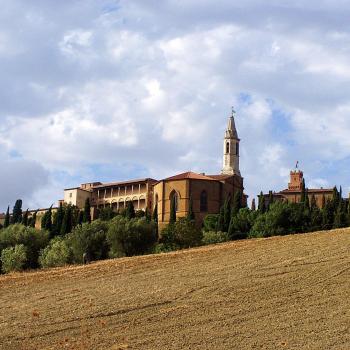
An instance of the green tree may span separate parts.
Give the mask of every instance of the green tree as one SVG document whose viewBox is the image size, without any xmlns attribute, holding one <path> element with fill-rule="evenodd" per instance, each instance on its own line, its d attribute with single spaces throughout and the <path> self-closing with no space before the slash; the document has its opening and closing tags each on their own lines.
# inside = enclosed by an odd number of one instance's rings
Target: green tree
<svg viewBox="0 0 350 350">
<path fill-rule="evenodd" d="M 18 244 L 20 245 L 15 245 L 14 247 L 10 247 L 3 250 L 2 249 L 1 256 L 1 260 L 2 270 L 4 273 L 8 273 L 14 271 L 20 271 L 24 269 L 27 259 L 27 252 L 26 247 L 22 244 Z"/>
<path fill-rule="evenodd" d="M 40 250 L 44 248 L 48 243 L 49 239 L 49 235 L 47 231 L 42 230 L 38 230 L 30 227 L 26 227 L 21 224 L 14 224 L 0 231 L 0 251 L 9 247 L 14 247 L 15 245 L 22 244 L 26 247 L 27 253 L 27 258 L 25 268 L 34 268 L 38 267 L 38 258 Z"/>
<path fill-rule="evenodd" d="M 72 208 L 72 206 L 71 205 L 67 205 L 64 210 L 64 214 L 62 222 L 61 230 L 60 234 L 62 235 L 66 235 L 66 234 L 71 232 L 73 227 Z"/>
<path fill-rule="evenodd" d="M 322 228 L 325 229 L 330 229 L 333 227 L 334 219 L 334 214 L 335 216 L 334 209 L 334 204 L 333 200 L 330 200 L 328 199 L 322 211 Z"/>
<path fill-rule="evenodd" d="M 247 237 L 250 231 L 253 226 L 256 219 L 259 214 L 258 212 L 250 210 L 249 208 L 241 208 L 237 214 L 238 215 L 236 215 L 232 217 L 228 233 L 231 240 L 232 239 L 243 239 Z"/>
<path fill-rule="evenodd" d="M 71 252 L 67 244 L 67 240 L 60 237 L 55 237 L 50 241 L 49 245 L 42 250 L 39 257 L 39 263 L 41 267 L 46 268 L 51 267 L 55 267 L 67 265 L 70 261 L 71 257 Z"/>
<path fill-rule="evenodd" d="M 228 230 L 231 218 L 231 198 L 232 197 L 228 196 L 225 201 L 224 204 L 224 210 L 223 214 L 224 214 L 223 218 L 224 220 L 223 225 L 224 223 L 223 230 L 224 232 L 228 232 Z"/>
<path fill-rule="evenodd" d="M 256 202 L 254 197 L 252 200 L 251 209 L 252 211 L 256 211 Z"/>
<path fill-rule="evenodd" d="M 35 228 L 37 215 L 38 210 L 36 210 L 33 214 L 30 220 L 30 224 L 29 226 L 33 228 Z"/>
<path fill-rule="evenodd" d="M 18 200 L 17 199 L 13 208 L 12 219 L 11 223 L 13 224 L 17 223 L 21 223 L 22 219 L 22 201 L 23 200 L 19 199 Z"/>
<path fill-rule="evenodd" d="M 238 214 L 238 213 L 242 206 L 242 202 L 241 193 L 240 191 L 236 191 L 234 194 L 232 206 L 231 215 L 230 219 Z M 231 223 L 231 220 L 230 221 Z"/>
<path fill-rule="evenodd" d="M 132 201 L 128 201 L 130 202 L 127 202 L 126 214 L 126 218 L 130 220 L 131 219 L 135 218 L 135 211 L 134 206 Z"/>
<path fill-rule="evenodd" d="M 110 247 L 110 257 L 130 256 L 142 254 L 150 252 L 157 239 L 155 227 L 155 222 L 146 222 L 146 218 L 136 218 L 128 220 L 128 219 L 121 216 L 116 216 L 110 223 L 107 234 L 107 241 Z"/>
<path fill-rule="evenodd" d="M 9 207 L 8 205 L 5 217 L 4 226 L 4 228 L 8 227 L 10 224 L 10 218 Z"/>
<path fill-rule="evenodd" d="M 84 207 L 83 218 L 83 222 L 86 223 L 86 222 L 89 223 L 91 222 L 91 210 L 90 199 L 88 198 L 86 198 Z"/>
<path fill-rule="evenodd" d="M 311 210 L 312 210 L 317 207 L 317 203 L 315 195 L 313 194 L 311 198 L 311 202 L 310 206 Z"/>
<path fill-rule="evenodd" d="M 305 208 L 309 209 L 310 208 L 310 204 L 308 190 L 307 188 L 305 191 L 305 199 L 304 204 Z"/>
<path fill-rule="evenodd" d="M 158 204 L 156 203 L 154 208 L 152 217 L 154 222 L 157 223 L 158 223 Z"/>
<path fill-rule="evenodd" d="M 22 223 L 24 226 L 28 226 L 28 219 L 29 213 L 28 209 L 27 209 L 22 218 Z"/>
<path fill-rule="evenodd" d="M 263 192 L 261 190 L 259 197 L 259 202 L 258 209 L 260 212 L 262 214 L 266 212 L 266 208 L 265 199 Z"/>
<path fill-rule="evenodd" d="M 144 215 L 146 219 L 147 222 L 152 222 L 150 221 L 152 220 L 150 211 L 147 206 L 145 210 L 145 215 Z"/>
<path fill-rule="evenodd" d="M 301 198 L 300 202 L 302 203 L 305 203 L 306 197 L 306 192 L 305 181 L 303 178 L 302 183 L 301 194 Z"/>
<path fill-rule="evenodd" d="M 195 219 L 195 215 L 193 209 L 193 202 L 192 197 L 190 197 L 189 202 L 189 208 L 187 214 L 187 220 L 192 221 L 196 220 Z"/>
<path fill-rule="evenodd" d="M 47 230 L 50 234 L 52 231 L 52 206 L 50 206 L 50 207 L 45 213 L 42 218 L 41 223 L 41 227 L 43 230 Z"/>
<path fill-rule="evenodd" d="M 61 234 L 62 225 L 64 216 L 64 210 L 62 202 L 61 202 L 53 218 L 52 233 L 53 236 L 57 236 Z"/>
<path fill-rule="evenodd" d="M 80 210 L 79 211 L 78 218 L 77 223 L 78 221 L 78 225 L 82 225 L 84 221 L 84 212 Z"/>
<path fill-rule="evenodd" d="M 203 227 L 204 231 L 216 231 L 218 226 L 218 222 L 219 214 L 207 214 L 204 219 L 203 222 Z"/>
<path fill-rule="evenodd" d="M 219 215 L 218 215 L 216 231 L 224 232 L 225 231 L 224 228 L 224 206 L 221 206 L 220 209 Z"/>
<path fill-rule="evenodd" d="M 270 207 L 274 202 L 274 198 L 272 190 L 270 190 L 269 193 L 268 207 L 267 209 L 271 208 Z"/>
<path fill-rule="evenodd" d="M 176 221 L 176 195 L 172 196 L 170 204 L 170 217 L 169 224 L 174 224 Z"/>
<path fill-rule="evenodd" d="M 107 258 L 108 254 L 109 246 L 106 239 L 106 235 L 109 227 L 109 223 L 99 220 L 95 220 L 89 224 L 90 223 L 84 223 L 75 227 L 72 232 L 67 235 L 67 243 L 72 253 L 72 258 L 74 263 L 82 263 L 84 262 L 83 258 L 84 254 L 88 257 L 88 260 L 99 260 Z"/>
<path fill-rule="evenodd" d="M 347 226 L 347 217 L 346 206 L 343 200 L 341 199 L 340 199 L 338 207 L 335 212 L 333 228 L 342 228 Z"/>
</svg>

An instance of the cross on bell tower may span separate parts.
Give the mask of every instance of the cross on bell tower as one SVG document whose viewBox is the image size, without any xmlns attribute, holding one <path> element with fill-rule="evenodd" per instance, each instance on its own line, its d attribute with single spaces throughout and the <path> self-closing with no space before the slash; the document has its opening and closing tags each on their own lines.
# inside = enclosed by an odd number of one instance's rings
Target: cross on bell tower
<svg viewBox="0 0 350 350">
<path fill-rule="evenodd" d="M 223 165 L 222 174 L 229 175 L 236 175 L 240 176 L 239 163 L 239 146 L 240 140 L 238 136 L 235 124 L 235 118 L 236 113 L 233 107 L 232 108 L 231 115 L 228 120 L 228 124 L 227 128 L 225 132 L 223 146 Z"/>
</svg>

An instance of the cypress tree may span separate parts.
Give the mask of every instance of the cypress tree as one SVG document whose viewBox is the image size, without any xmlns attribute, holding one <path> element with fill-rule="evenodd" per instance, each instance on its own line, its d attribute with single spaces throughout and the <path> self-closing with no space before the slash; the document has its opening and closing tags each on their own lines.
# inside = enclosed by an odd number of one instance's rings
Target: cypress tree
<svg viewBox="0 0 350 350">
<path fill-rule="evenodd" d="M 272 190 L 270 190 L 269 193 L 269 198 L 267 210 L 269 210 L 274 201 L 274 198 Z"/>
<path fill-rule="evenodd" d="M 78 225 L 82 225 L 84 221 L 84 212 L 80 210 L 78 215 L 78 219 L 77 222 L 78 220 Z"/>
<path fill-rule="evenodd" d="M 71 232 L 72 228 L 72 220 L 73 222 L 72 213 L 72 209 L 71 205 L 67 205 L 65 209 L 62 223 L 60 235 L 64 235 Z"/>
<path fill-rule="evenodd" d="M 312 211 L 314 209 L 317 208 L 317 203 L 315 195 L 313 194 L 311 198 L 311 202 L 310 207 Z"/>
<path fill-rule="evenodd" d="M 61 229 L 64 215 L 64 211 L 62 202 L 61 202 L 57 211 L 54 217 L 53 224 L 53 234 L 54 236 L 62 234 L 61 233 Z"/>
<path fill-rule="evenodd" d="M 132 201 L 129 201 L 127 204 L 126 214 L 126 218 L 130 220 L 131 219 L 135 218 L 135 213 L 134 206 Z"/>
<path fill-rule="evenodd" d="M 301 197 L 300 201 L 301 203 L 305 203 L 306 199 L 306 190 L 304 177 L 302 181 Z"/>
<path fill-rule="evenodd" d="M 224 206 L 221 206 L 218 218 L 217 225 L 217 231 L 225 232 L 224 231 Z"/>
<path fill-rule="evenodd" d="M 52 205 L 45 213 L 42 218 L 41 224 L 41 228 L 50 232 L 51 234 L 52 232 Z"/>
<path fill-rule="evenodd" d="M 146 207 L 145 212 L 145 217 L 147 222 L 151 222 L 151 218 L 152 220 L 150 212 L 148 208 L 149 207 Z"/>
<path fill-rule="evenodd" d="M 251 209 L 252 211 L 256 211 L 256 205 L 255 198 L 252 199 Z"/>
<path fill-rule="evenodd" d="M 193 210 L 193 204 L 192 197 L 190 197 L 189 202 L 189 207 L 187 215 L 187 220 L 192 221 L 196 220 L 195 219 L 195 216 Z"/>
<path fill-rule="evenodd" d="M 38 210 L 34 212 L 32 217 L 31 218 L 30 226 L 34 228 L 35 228 L 36 223 L 36 219 Z"/>
<path fill-rule="evenodd" d="M 241 196 L 241 192 L 240 191 L 236 191 L 234 194 L 232 207 L 231 214 L 231 218 L 237 215 L 242 206 Z"/>
<path fill-rule="evenodd" d="M 13 224 L 17 223 L 21 223 L 22 219 L 22 201 L 23 200 L 19 199 L 18 200 L 17 199 L 13 208 L 12 219 L 11 223 Z"/>
<path fill-rule="evenodd" d="M 308 189 L 306 189 L 305 192 L 305 196 L 304 207 L 308 209 L 310 208 L 310 204 L 308 192 Z"/>
<path fill-rule="evenodd" d="M 258 208 L 261 214 L 265 213 L 266 212 L 265 199 L 265 198 L 262 191 L 261 192 L 259 196 L 259 204 Z"/>
<path fill-rule="evenodd" d="M 88 197 L 85 202 L 83 216 L 83 222 L 87 222 L 90 223 L 91 221 L 91 209 L 90 200 Z"/>
<path fill-rule="evenodd" d="M 28 217 L 29 213 L 28 208 L 23 216 L 22 220 L 22 224 L 25 226 L 28 226 Z"/>
<path fill-rule="evenodd" d="M 8 227 L 10 224 L 10 219 L 9 206 L 8 206 L 5 217 L 4 226 L 4 228 Z"/>
<path fill-rule="evenodd" d="M 170 215 L 169 224 L 174 224 L 176 221 L 176 202 L 175 202 L 176 200 L 175 196 L 172 196 L 170 204 Z"/>
<path fill-rule="evenodd" d="M 326 204 L 326 199 L 324 193 L 322 196 L 321 209 L 324 209 Z"/>
<path fill-rule="evenodd" d="M 152 218 L 153 216 L 153 221 L 156 223 L 158 223 L 158 204 L 156 203 L 154 208 Z"/>
<path fill-rule="evenodd" d="M 329 200 L 328 199 L 322 211 L 322 225 L 323 229 L 330 229 L 333 227 L 334 219 L 334 210 L 333 201 Z"/>
<path fill-rule="evenodd" d="M 224 218 L 223 216 L 224 222 L 224 227 L 223 225 L 224 232 L 228 232 L 229 225 L 231 220 L 231 198 L 229 197 L 225 199 L 224 206 Z"/>
<path fill-rule="evenodd" d="M 339 193 L 336 186 L 334 186 L 333 191 L 333 195 L 332 199 L 333 203 L 335 209 L 338 208 L 339 202 L 340 202 Z"/>
</svg>

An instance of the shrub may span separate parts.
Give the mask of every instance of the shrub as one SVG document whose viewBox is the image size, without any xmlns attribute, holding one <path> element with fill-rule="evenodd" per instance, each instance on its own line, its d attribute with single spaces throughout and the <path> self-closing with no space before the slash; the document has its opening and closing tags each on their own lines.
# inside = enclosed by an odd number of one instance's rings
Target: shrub
<svg viewBox="0 0 350 350">
<path fill-rule="evenodd" d="M 91 223 L 84 223 L 80 226 L 75 227 L 71 233 L 67 235 L 67 243 L 71 250 L 72 254 L 72 259 L 74 263 L 83 263 L 83 255 L 86 254 L 89 260 L 98 260 L 106 258 L 108 255 L 108 249 L 109 249 L 106 238 L 106 233 L 108 230 L 108 223 L 100 220 L 96 220 Z"/>
<path fill-rule="evenodd" d="M 1 254 L 2 270 L 5 274 L 6 273 L 13 271 L 19 271 L 23 270 L 27 260 L 26 247 L 22 244 L 18 244 L 20 245 L 15 245 L 14 247 L 10 247 L 3 250 Z"/>
<path fill-rule="evenodd" d="M 181 248 L 186 248 L 200 245 L 202 238 L 202 232 L 196 227 L 194 222 L 189 220 L 186 218 L 179 218 L 175 223 L 171 223 L 164 228 L 161 233 L 161 238 L 160 242 L 165 244 L 178 246 Z"/>
<path fill-rule="evenodd" d="M 203 233 L 202 243 L 205 245 L 220 243 L 224 242 L 229 241 L 229 237 L 228 233 L 219 231 L 209 231 Z"/>
<path fill-rule="evenodd" d="M 111 248 L 110 251 L 110 256 L 113 257 L 129 256 L 143 254 L 150 251 L 157 239 L 156 232 L 156 227 L 153 222 L 149 222 L 144 218 L 139 219 L 135 218 L 130 220 L 121 216 L 118 216 L 111 221 L 107 235 L 107 240 Z"/>
<path fill-rule="evenodd" d="M 204 231 L 216 231 L 218 224 L 218 214 L 209 214 L 205 216 L 203 223 L 203 227 Z"/>
<path fill-rule="evenodd" d="M 249 232 L 254 224 L 255 221 L 258 215 L 258 211 L 252 211 L 248 208 L 243 208 L 239 210 L 239 211 L 236 215 L 231 218 L 231 220 L 229 228 L 229 235 L 230 239 L 242 239 L 247 238 Z"/>
<path fill-rule="evenodd" d="M 178 250 L 179 248 L 180 247 L 173 243 L 174 244 L 172 244 L 160 243 L 155 245 L 153 253 L 157 254 L 161 253 L 165 253 Z"/>
<path fill-rule="evenodd" d="M 49 241 L 49 233 L 46 231 L 24 226 L 20 224 L 14 224 L 0 231 L 0 251 L 6 248 L 10 247 L 14 247 L 15 245 L 22 244 L 26 247 L 27 255 L 27 259 L 24 268 L 34 268 L 38 267 L 38 259 L 40 250 L 46 247 Z"/>
<path fill-rule="evenodd" d="M 259 216 L 256 220 L 248 237 L 267 237 L 277 235 L 283 235 L 301 232 L 308 230 L 310 217 L 309 210 L 305 208 L 303 204 L 297 203 L 287 203 L 277 202 L 270 206 L 269 211 Z"/>
<path fill-rule="evenodd" d="M 60 237 L 56 237 L 50 241 L 49 246 L 42 250 L 39 257 L 39 265 L 45 268 L 52 267 L 64 266 L 70 262 L 71 253 L 69 248 L 67 244 L 67 241 Z"/>
</svg>

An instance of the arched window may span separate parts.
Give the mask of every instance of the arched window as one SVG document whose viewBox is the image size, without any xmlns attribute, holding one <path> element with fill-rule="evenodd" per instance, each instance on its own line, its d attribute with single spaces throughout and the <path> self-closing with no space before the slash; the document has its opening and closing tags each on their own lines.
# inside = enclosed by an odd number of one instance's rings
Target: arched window
<svg viewBox="0 0 350 350">
<path fill-rule="evenodd" d="M 239 143 L 236 143 L 236 155 L 239 156 Z"/>
<path fill-rule="evenodd" d="M 170 197 L 170 202 L 171 204 L 174 200 L 175 211 L 178 211 L 178 195 L 176 191 L 172 191 Z"/>
<path fill-rule="evenodd" d="M 200 198 L 200 211 L 203 212 L 207 212 L 208 208 L 207 199 L 207 193 L 204 189 L 201 193 Z"/>
<path fill-rule="evenodd" d="M 227 142 L 226 145 L 226 154 L 230 153 L 229 152 L 229 142 Z"/>
</svg>

